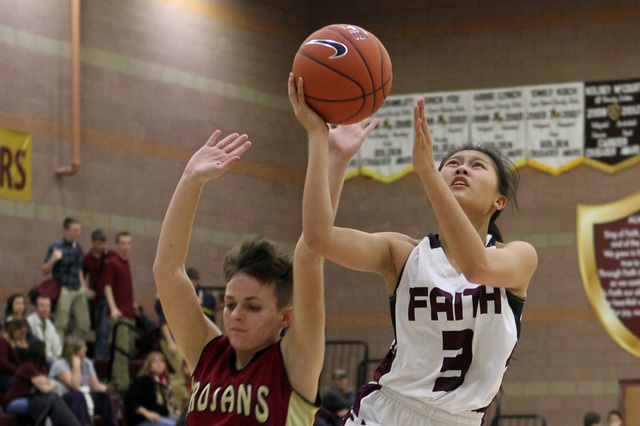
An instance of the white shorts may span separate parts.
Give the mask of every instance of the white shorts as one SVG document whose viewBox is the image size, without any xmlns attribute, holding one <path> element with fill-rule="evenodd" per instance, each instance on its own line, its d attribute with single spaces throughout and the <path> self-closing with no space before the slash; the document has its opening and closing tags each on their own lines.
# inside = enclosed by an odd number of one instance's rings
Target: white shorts
<svg viewBox="0 0 640 426">
<path fill-rule="evenodd" d="M 383 388 L 366 396 L 361 400 L 357 417 L 352 409 L 347 415 L 344 426 L 452 426 L 478 426 L 482 424 L 484 413 L 478 412 L 470 412 L 454 414 L 445 411 L 435 406 L 425 404 L 419 401 L 409 399 L 389 390 Z"/>
</svg>

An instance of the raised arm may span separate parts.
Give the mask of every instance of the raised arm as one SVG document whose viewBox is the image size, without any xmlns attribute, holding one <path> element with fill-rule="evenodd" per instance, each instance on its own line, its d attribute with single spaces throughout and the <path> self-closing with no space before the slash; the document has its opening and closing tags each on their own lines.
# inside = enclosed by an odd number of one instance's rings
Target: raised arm
<svg viewBox="0 0 640 426">
<path fill-rule="evenodd" d="M 331 155 L 328 131 L 317 125 L 315 119 L 317 115 L 305 104 L 303 82 L 301 78 L 296 89 L 294 85 L 290 90 L 290 100 L 294 106 L 297 118 L 307 131 L 309 138 L 309 154 L 303 199 L 303 228 L 305 240 L 311 249 L 320 255 L 348 268 L 363 271 L 376 272 L 384 277 L 389 293 L 393 292 L 398 274 L 408 254 L 416 243 L 410 238 L 401 234 L 391 233 L 381 233 L 371 234 L 352 229 L 335 227 L 329 187 Z M 378 121 L 374 121 L 373 125 L 364 128 L 345 126 L 348 130 L 361 133 L 363 138 L 368 135 Z M 290 81 L 290 87 L 294 82 Z"/>
<path fill-rule="evenodd" d="M 194 370 L 204 347 L 210 340 L 221 334 L 220 329 L 211 322 L 207 320 L 201 310 L 195 293 L 184 266 L 188 251 L 192 226 L 201 191 L 205 183 L 220 176 L 240 160 L 240 156 L 251 146 L 246 135 L 232 134 L 219 141 L 220 131 L 216 131 L 203 146 L 190 159 L 172 197 L 161 229 L 153 272 L 157 288 L 168 324 L 173 332 L 178 346 L 182 352 L 190 370 Z"/>
<path fill-rule="evenodd" d="M 508 288 L 520 296 L 524 296 L 528 285 L 537 265 L 537 255 L 534 248 L 528 243 L 518 241 L 499 246 L 497 250 L 486 250 L 483 237 L 489 218 L 480 233 L 476 228 L 454 196 L 449 186 L 436 166 L 433 156 L 432 139 L 428 128 L 424 110 L 424 100 L 421 99 L 414 108 L 415 138 L 413 150 L 413 159 L 414 169 L 420 180 L 436 216 L 441 234 L 446 240 L 446 248 L 463 274 L 474 283 Z M 490 207 L 493 211 L 504 208 L 507 199 L 496 191 L 496 196 Z"/>
<path fill-rule="evenodd" d="M 294 253 L 293 314 L 291 325 L 282 342 L 283 357 L 293 388 L 310 401 L 314 401 L 318 390 L 318 379 L 322 368 L 324 351 L 325 317 L 324 292 L 323 259 L 306 245 L 304 235 L 300 236 Z M 329 166 L 328 189 L 330 201 L 330 212 L 332 219 L 336 213 L 346 171 L 351 159 L 357 152 L 366 137 L 378 122 L 376 121 L 367 126 L 363 123 L 340 127 L 329 130 L 326 123 L 316 114 L 299 103 L 291 75 L 288 86 L 290 100 L 297 116 L 318 136 L 325 139 L 329 146 L 328 162 Z"/>
</svg>

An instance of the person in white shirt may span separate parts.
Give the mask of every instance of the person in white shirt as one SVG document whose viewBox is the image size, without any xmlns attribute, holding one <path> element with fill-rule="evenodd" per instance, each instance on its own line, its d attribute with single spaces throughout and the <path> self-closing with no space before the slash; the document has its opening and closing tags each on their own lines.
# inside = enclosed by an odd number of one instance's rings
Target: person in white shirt
<svg viewBox="0 0 640 426">
<path fill-rule="evenodd" d="M 50 318 L 51 306 L 51 302 L 49 298 L 45 296 L 38 296 L 35 302 L 36 311 L 31 314 L 27 317 L 32 335 L 45 343 L 48 359 L 56 359 L 60 357 L 62 353 L 62 345 L 53 323 Z"/>
</svg>

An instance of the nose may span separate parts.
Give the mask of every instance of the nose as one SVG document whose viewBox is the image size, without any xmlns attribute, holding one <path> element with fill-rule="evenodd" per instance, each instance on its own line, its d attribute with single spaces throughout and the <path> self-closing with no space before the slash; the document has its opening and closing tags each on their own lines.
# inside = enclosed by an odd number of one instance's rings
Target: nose
<svg viewBox="0 0 640 426">
<path fill-rule="evenodd" d="M 468 173 L 468 171 L 466 167 L 462 164 L 456 168 L 456 175 L 463 174 L 463 175 L 467 175 Z"/>
</svg>

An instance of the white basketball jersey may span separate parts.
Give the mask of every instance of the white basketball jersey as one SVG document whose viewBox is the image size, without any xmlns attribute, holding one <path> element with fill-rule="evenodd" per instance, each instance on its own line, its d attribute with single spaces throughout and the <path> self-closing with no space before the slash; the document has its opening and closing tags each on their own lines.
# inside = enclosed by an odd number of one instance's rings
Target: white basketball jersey
<svg viewBox="0 0 640 426">
<path fill-rule="evenodd" d="M 396 338 L 387 356 L 374 375 L 379 385 L 398 394 L 453 413 L 485 410 L 497 392 L 518 339 L 521 313 L 524 300 L 500 288 L 473 284 L 455 270 L 446 258 L 436 235 L 428 235 L 416 246 L 408 258 L 400 279 L 395 295 L 391 300 Z M 487 249 L 496 249 L 492 236 L 487 235 Z"/>
</svg>

